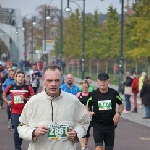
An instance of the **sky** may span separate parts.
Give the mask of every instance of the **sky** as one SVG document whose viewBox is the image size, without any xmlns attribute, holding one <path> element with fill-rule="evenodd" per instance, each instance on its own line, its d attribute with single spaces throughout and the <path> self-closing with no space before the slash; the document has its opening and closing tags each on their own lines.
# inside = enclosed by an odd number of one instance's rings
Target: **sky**
<svg viewBox="0 0 150 150">
<path fill-rule="evenodd" d="M 42 4 L 46 4 L 49 5 L 50 1 L 51 0 L 0 0 L 0 3 L 3 8 L 19 8 L 21 11 L 22 16 L 25 16 L 26 14 L 33 13 L 34 15 L 35 11 L 35 8 L 40 5 Z M 103 13 L 103 14 L 107 13 L 107 9 L 111 4 L 116 8 L 117 8 L 118 13 L 122 12 L 121 11 L 121 5 L 120 0 L 104 0 L 103 2 L 99 0 L 86 0 L 86 7 L 85 9 L 86 13 L 91 13 L 95 11 L 93 10 L 98 10 L 99 13 Z M 59 8 L 60 8 L 60 4 L 61 0 L 54 0 L 51 2 L 51 6 L 55 6 Z M 73 9 L 79 8 L 78 7 L 76 4 L 72 3 L 70 3 L 70 7 Z M 77 2 L 81 7 L 82 8 L 83 1 L 81 0 L 73 0 Z M 63 0 L 63 5 L 64 11 L 67 5 L 67 0 Z"/>
</svg>

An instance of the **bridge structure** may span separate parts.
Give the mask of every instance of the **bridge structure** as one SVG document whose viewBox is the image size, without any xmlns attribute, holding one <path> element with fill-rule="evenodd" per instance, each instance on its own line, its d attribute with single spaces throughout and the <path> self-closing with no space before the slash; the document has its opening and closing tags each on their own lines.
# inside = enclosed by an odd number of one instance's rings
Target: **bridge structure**
<svg viewBox="0 0 150 150">
<path fill-rule="evenodd" d="M 0 38 L 5 44 L 8 48 L 8 58 L 12 61 L 18 62 L 20 59 L 24 60 L 25 50 L 25 44 L 24 35 L 24 31 L 22 31 L 22 26 L 23 20 L 22 20 L 23 18 L 19 9 L 5 8 L 0 8 Z M 17 30 L 17 34 L 16 32 Z"/>
</svg>

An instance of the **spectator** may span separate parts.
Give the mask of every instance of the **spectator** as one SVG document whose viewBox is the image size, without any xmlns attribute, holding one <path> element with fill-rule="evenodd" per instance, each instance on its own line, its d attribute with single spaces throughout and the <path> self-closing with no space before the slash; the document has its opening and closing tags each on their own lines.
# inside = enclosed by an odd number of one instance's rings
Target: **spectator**
<svg viewBox="0 0 150 150">
<path fill-rule="evenodd" d="M 132 91 L 134 98 L 134 110 L 131 112 L 136 113 L 137 113 L 137 95 L 139 92 L 139 79 L 136 72 L 134 72 L 133 75 L 132 90 Z"/>
<path fill-rule="evenodd" d="M 142 103 L 145 107 L 145 117 L 142 118 L 145 119 L 150 119 L 150 81 L 147 75 L 145 75 L 145 76 L 142 88 L 140 92 L 140 96 L 142 99 Z"/>
<path fill-rule="evenodd" d="M 123 113 L 130 113 L 131 111 L 131 103 L 130 98 L 132 94 L 132 86 L 131 88 L 132 84 L 132 78 L 130 76 L 130 72 L 126 72 L 126 79 L 124 83 L 125 87 L 124 94 L 126 105 L 126 109 L 124 109 Z"/>
<path fill-rule="evenodd" d="M 24 61 L 20 60 L 19 65 L 21 71 L 23 71 L 23 62 Z"/>
</svg>

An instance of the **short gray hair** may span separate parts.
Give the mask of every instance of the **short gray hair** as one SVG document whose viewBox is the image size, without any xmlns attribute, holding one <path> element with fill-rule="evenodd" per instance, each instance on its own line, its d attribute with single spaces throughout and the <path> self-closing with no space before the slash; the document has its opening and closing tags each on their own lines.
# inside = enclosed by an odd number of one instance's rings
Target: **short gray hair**
<svg viewBox="0 0 150 150">
<path fill-rule="evenodd" d="M 45 67 L 43 71 L 43 77 L 44 79 L 45 73 L 46 71 L 51 70 L 53 71 L 58 70 L 61 72 L 61 67 L 57 65 L 49 65 Z"/>
</svg>

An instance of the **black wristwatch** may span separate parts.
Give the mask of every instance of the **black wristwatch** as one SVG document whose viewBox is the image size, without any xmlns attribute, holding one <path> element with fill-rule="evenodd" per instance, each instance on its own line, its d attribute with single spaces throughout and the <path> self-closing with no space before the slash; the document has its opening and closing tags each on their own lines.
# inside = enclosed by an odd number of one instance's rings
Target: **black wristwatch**
<svg viewBox="0 0 150 150">
<path fill-rule="evenodd" d="M 121 116 L 121 112 L 118 112 L 120 116 Z"/>
</svg>

